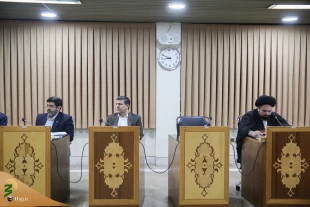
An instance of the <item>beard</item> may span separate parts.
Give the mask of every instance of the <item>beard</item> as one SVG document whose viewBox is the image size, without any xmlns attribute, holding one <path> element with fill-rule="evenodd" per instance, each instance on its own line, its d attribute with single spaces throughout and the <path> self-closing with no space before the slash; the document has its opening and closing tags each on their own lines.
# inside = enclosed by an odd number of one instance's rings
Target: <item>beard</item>
<svg viewBox="0 0 310 207">
<path fill-rule="evenodd" d="M 266 121 L 267 120 L 269 119 L 270 115 L 265 115 L 260 117 L 262 118 L 262 119 Z"/>
<path fill-rule="evenodd" d="M 47 112 L 49 117 L 51 117 L 55 116 L 58 112 L 58 110 L 54 111 L 52 111 L 48 110 Z"/>
</svg>

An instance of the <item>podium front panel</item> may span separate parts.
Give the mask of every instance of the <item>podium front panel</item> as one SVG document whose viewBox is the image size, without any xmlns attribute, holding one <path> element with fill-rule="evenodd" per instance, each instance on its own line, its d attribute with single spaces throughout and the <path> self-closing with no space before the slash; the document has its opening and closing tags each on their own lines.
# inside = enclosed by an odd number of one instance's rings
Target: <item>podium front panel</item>
<svg viewBox="0 0 310 207">
<path fill-rule="evenodd" d="M 228 191 L 229 187 L 229 127 L 211 127 L 207 128 L 203 127 L 181 127 L 181 132 L 180 141 L 181 145 L 180 164 L 181 177 L 180 192 L 180 205 L 187 205 L 191 204 L 200 205 L 205 204 L 214 205 L 218 204 L 227 205 L 229 202 L 229 195 Z"/>
<path fill-rule="evenodd" d="M 134 160 L 134 155 L 132 152 L 134 141 L 134 132 L 108 132 L 104 133 L 96 132 L 94 134 L 94 164 L 95 162 L 94 170 L 95 184 L 94 186 L 95 190 L 94 199 L 134 199 L 134 166 L 133 168 Z"/>
<path fill-rule="evenodd" d="M 10 174 L 38 192 L 50 198 L 50 183 L 50 134 L 50 127 L 0 127 L 0 146 L 1 144 L 0 153 L 0 170 Z"/>
<path fill-rule="evenodd" d="M 90 206 L 102 205 L 107 206 L 120 206 L 124 205 L 135 206 L 139 206 L 139 127 L 89 127 L 89 142 L 90 146 L 89 163 L 89 183 L 89 202 Z"/>
<path fill-rule="evenodd" d="M 310 128 L 308 127 L 287 128 L 281 127 L 270 127 L 267 132 L 268 136 L 267 151 L 267 170 L 266 183 L 270 183 L 267 186 L 267 196 L 266 198 L 267 204 L 310 204 L 310 150 Z"/>
</svg>

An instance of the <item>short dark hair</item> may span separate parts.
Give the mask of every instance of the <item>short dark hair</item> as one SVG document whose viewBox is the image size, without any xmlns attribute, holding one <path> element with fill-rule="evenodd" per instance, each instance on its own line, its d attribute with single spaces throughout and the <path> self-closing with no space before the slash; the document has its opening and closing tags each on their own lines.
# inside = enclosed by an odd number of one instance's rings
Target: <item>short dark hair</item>
<svg viewBox="0 0 310 207">
<path fill-rule="evenodd" d="M 56 106 L 56 107 L 61 106 L 62 108 L 62 103 L 63 105 L 62 100 L 62 99 L 56 96 L 53 96 L 49 98 L 48 97 L 47 102 L 54 102 Z"/>
<path fill-rule="evenodd" d="M 119 96 L 115 99 L 118 100 L 124 100 L 124 104 L 128 105 L 128 109 L 130 106 L 130 99 L 126 96 Z"/>
</svg>

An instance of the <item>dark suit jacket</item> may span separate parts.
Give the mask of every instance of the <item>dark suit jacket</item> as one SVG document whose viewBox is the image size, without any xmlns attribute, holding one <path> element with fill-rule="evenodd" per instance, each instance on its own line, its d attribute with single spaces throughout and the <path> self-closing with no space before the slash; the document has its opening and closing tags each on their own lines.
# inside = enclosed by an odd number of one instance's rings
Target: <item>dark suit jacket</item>
<svg viewBox="0 0 310 207">
<path fill-rule="evenodd" d="M 4 114 L 0 112 L 0 126 L 7 126 L 8 122 L 8 117 Z"/>
<path fill-rule="evenodd" d="M 141 140 L 144 135 L 143 132 L 143 128 L 141 120 L 141 116 L 134 114 L 129 112 L 128 115 L 128 126 L 139 126 L 140 128 L 140 138 Z M 109 126 L 110 125 L 114 126 L 118 126 L 118 124 L 119 118 L 117 113 L 116 113 L 108 116 L 107 119 L 105 126 Z"/>
<path fill-rule="evenodd" d="M 73 118 L 70 116 L 61 112 L 60 111 L 54 121 L 53 125 L 51 129 L 51 132 L 59 132 L 64 131 L 68 134 L 70 135 L 70 142 L 73 141 L 74 135 L 74 129 Z M 36 126 L 45 126 L 45 124 L 47 120 L 47 113 L 43 113 L 45 114 L 38 114 L 37 118 L 36 119 Z"/>
</svg>

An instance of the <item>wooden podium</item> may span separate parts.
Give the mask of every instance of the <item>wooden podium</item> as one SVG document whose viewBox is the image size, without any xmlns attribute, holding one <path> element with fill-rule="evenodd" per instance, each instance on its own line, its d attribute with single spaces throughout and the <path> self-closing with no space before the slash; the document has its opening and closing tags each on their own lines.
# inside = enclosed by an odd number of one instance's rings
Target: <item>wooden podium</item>
<svg viewBox="0 0 310 207">
<path fill-rule="evenodd" d="M 139 126 L 121 127 L 113 127 L 107 126 L 105 127 L 89 127 L 89 206 L 97 206 L 114 207 L 118 206 L 135 207 L 142 206 L 144 199 L 145 192 L 144 171 L 144 153 L 139 143 Z"/>
<path fill-rule="evenodd" d="M 56 151 L 57 149 L 58 161 L 58 171 L 62 178 L 66 180 L 70 180 L 70 163 L 69 136 L 56 140 L 51 141 L 50 136 L 50 127 L 40 126 L 23 127 L 15 126 L 2 126 L 0 129 L 0 170 L 10 174 L 38 192 L 54 200 L 61 202 L 65 202 L 70 197 L 70 183 L 62 180 L 57 173 L 57 162 Z"/>
<path fill-rule="evenodd" d="M 181 127 L 180 134 L 180 142 L 178 142 L 175 135 L 169 135 L 169 150 L 168 159 L 169 165 L 173 159 L 173 163 L 168 173 L 168 191 L 169 197 L 175 207 L 184 206 L 228 206 L 229 202 L 229 145 L 230 129 L 227 127 L 211 127 L 207 128 L 203 127 Z M 175 148 L 176 152 L 174 157 Z"/>
<path fill-rule="evenodd" d="M 301 206 L 305 207 L 310 205 L 310 150 L 310 127 L 268 127 L 267 134 L 266 143 L 261 143 L 254 139 L 250 138 L 245 139 L 242 150 L 242 174 L 242 182 L 241 195 L 255 206 L 282 207 L 287 206 L 294 207 Z M 249 174 L 253 167 L 257 155 L 257 161 L 253 173 Z M 257 153 L 260 148 L 258 156 Z"/>
</svg>

